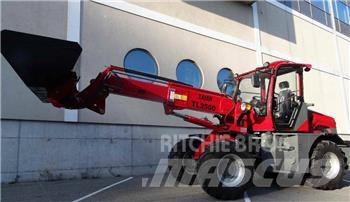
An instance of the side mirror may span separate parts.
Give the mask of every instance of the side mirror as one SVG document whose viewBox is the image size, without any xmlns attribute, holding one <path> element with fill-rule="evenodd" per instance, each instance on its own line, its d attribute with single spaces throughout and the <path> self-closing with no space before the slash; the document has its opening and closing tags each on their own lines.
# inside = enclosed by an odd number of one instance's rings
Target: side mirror
<svg viewBox="0 0 350 202">
<path fill-rule="evenodd" d="M 260 75 L 258 73 L 254 73 L 251 78 L 252 86 L 255 88 L 259 88 L 260 86 Z"/>
<path fill-rule="evenodd" d="M 226 95 L 231 96 L 232 96 L 235 90 L 236 86 L 236 83 L 233 79 L 232 81 L 228 81 L 224 82 L 224 84 L 220 87 L 220 91 Z"/>
<path fill-rule="evenodd" d="M 220 90 L 220 92 L 224 93 L 224 94 L 232 97 L 236 87 L 236 77 L 232 70 L 228 68 L 223 68 L 218 72 L 217 79 L 217 84 Z"/>
</svg>

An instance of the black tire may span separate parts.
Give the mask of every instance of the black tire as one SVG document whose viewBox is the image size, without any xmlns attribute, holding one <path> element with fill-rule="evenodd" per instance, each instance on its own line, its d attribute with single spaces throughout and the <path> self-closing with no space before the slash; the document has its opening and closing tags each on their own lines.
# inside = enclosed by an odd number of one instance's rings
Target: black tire
<svg viewBox="0 0 350 202">
<path fill-rule="evenodd" d="M 198 166 L 197 177 L 200 184 L 203 190 L 208 194 L 213 197 L 217 199 L 224 200 L 232 200 L 244 197 L 244 192 L 252 185 L 251 181 L 253 174 L 254 164 L 254 160 L 252 156 L 246 151 L 240 152 L 235 151 L 234 143 L 230 142 L 229 150 L 225 149 L 223 152 L 221 145 L 214 150 L 210 149 L 206 151 L 198 161 Z M 227 170 L 229 167 L 232 172 L 238 173 L 233 177 L 224 175 L 229 175 Z M 240 170 L 237 172 L 233 171 L 235 170 Z M 228 162 L 226 164 L 222 162 Z M 239 169 L 243 167 L 243 170 Z"/>
<path fill-rule="evenodd" d="M 310 174 L 311 176 L 309 180 L 308 180 L 314 188 L 326 190 L 331 190 L 335 189 L 340 188 L 344 176 L 346 172 L 347 166 L 347 159 L 342 151 L 334 142 L 330 141 L 322 141 L 317 144 L 312 153 L 310 160 Z M 328 162 L 327 159 L 332 159 Z"/>
<path fill-rule="evenodd" d="M 180 141 L 174 145 L 170 152 L 168 156 L 168 169 L 171 175 L 175 178 L 177 183 L 181 183 L 187 185 L 191 185 L 196 184 L 196 164 L 191 164 L 196 162 L 192 159 L 196 149 L 198 148 L 201 143 L 202 142 L 198 139 L 189 138 Z"/>
<path fill-rule="evenodd" d="M 256 163 L 254 167 L 254 174 L 253 179 L 256 180 L 257 180 L 258 184 L 262 179 L 264 183 L 269 183 L 263 180 L 264 179 L 268 179 L 270 182 L 272 179 L 272 183 L 270 185 L 270 186 L 275 185 L 277 184 L 276 181 L 277 178 L 279 173 L 273 172 L 273 169 L 268 162 L 264 161 L 260 160 L 262 159 L 258 159 L 255 161 Z M 267 186 L 267 184 L 262 184 L 262 186 Z"/>
</svg>

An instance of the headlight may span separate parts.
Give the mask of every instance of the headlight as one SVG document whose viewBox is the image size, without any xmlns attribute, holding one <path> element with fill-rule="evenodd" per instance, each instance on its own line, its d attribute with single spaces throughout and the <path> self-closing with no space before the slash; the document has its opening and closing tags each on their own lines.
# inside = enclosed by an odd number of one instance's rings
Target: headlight
<svg viewBox="0 0 350 202">
<path fill-rule="evenodd" d="M 252 106 L 248 103 L 243 102 L 241 105 L 241 110 L 243 111 L 247 111 L 251 110 Z"/>
<path fill-rule="evenodd" d="M 246 107 L 246 103 L 243 102 L 241 105 L 241 110 L 244 111 Z"/>
</svg>

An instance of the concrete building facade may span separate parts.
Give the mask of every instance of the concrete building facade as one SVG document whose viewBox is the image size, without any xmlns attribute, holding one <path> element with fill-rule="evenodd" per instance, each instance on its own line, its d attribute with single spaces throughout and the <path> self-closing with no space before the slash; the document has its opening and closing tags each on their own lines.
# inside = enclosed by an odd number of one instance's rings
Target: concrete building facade
<svg viewBox="0 0 350 202">
<path fill-rule="evenodd" d="M 1 2 L 1 29 L 9 29 L 79 42 L 83 48 L 83 52 L 75 68 L 81 78 L 78 88 L 83 89 L 106 65 L 126 66 L 126 56 L 133 50 L 140 50 L 152 56 L 156 74 L 177 80 L 179 65 L 184 60 L 194 64 L 199 71 L 200 88 L 218 91 L 217 80 L 218 72 L 223 68 L 229 68 L 236 73 L 244 72 L 260 65 L 265 61 L 286 60 L 313 64 L 314 69 L 305 75 L 305 101 L 314 104 L 313 110 L 335 117 L 339 133 L 350 134 L 350 26 L 349 13 L 350 3 L 346 1 L 289 1 L 209 2 L 204 1 L 192 2 L 175 1 L 165 2 L 110 2 L 98 0 L 85 1 L 29 2 Z M 160 158 L 166 157 L 167 151 L 161 152 L 161 135 L 173 136 L 181 134 L 204 133 L 208 131 L 189 124 L 177 118 L 164 115 L 162 105 L 155 103 L 112 95 L 107 99 L 106 114 L 102 116 L 88 110 L 72 110 L 58 109 L 43 103 L 25 86 L 3 57 L 1 58 L 1 177 L 3 182 L 38 180 L 84 177 L 99 177 L 151 173 L 156 167 Z"/>
</svg>

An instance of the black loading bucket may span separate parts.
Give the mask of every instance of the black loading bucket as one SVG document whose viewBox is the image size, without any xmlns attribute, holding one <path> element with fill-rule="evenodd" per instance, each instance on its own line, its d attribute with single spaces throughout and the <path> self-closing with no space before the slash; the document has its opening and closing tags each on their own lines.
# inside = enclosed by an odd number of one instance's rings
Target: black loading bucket
<svg viewBox="0 0 350 202">
<path fill-rule="evenodd" d="M 76 77 L 76 75 L 73 71 L 74 66 L 82 51 L 81 47 L 78 43 L 69 41 L 18 32 L 7 30 L 3 30 L 1 33 L 1 52 L 8 62 L 23 81 L 42 102 L 48 102 L 47 97 L 49 89 L 54 89 L 58 84 L 62 83 L 72 77 L 72 75 Z"/>
</svg>

